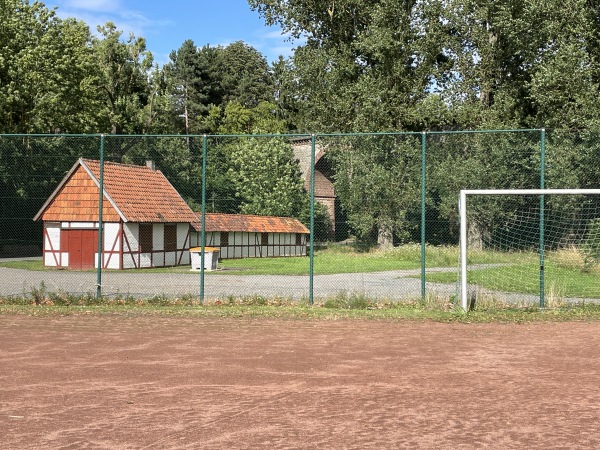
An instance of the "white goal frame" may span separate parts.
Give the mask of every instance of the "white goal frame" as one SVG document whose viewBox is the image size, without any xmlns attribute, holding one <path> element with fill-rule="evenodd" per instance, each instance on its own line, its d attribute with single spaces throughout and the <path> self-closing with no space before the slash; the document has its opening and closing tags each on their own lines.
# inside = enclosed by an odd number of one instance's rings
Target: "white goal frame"
<svg viewBox="0 0 600 450">
<path fill-rule="evenodd" d="M 467 280 L 467 196 L 472 195 L 538 195 L 542 196 L 547 195 L 596 195 L 600 194 L 600 189 L 466 189 L 460 191 L 459 205 L 460 223 L 460 292 L 461 304 L 464 311 L 468 311 Z M 543 301 L 540 305 L 543 306 Z"/>
</svg>

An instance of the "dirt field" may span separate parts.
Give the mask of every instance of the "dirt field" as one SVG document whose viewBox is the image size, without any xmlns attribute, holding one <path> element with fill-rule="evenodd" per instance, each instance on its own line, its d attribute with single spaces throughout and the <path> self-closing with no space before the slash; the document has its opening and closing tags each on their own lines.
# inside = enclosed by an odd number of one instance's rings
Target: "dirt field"
<svg viewBox="0 0 600 450">
<path fill-rule="evenodd" d="M 571 323 L 512 325 L 493 325 L 358 321 L 300 321 L 241 319 L 196 319 L 105 316 L 78 316 L 45 318 L 0 315 L 0 449 L 55 448 L 167 449 L 172 448 L 437 448 L 600 448 L 600 323 Z"/>
</svg>

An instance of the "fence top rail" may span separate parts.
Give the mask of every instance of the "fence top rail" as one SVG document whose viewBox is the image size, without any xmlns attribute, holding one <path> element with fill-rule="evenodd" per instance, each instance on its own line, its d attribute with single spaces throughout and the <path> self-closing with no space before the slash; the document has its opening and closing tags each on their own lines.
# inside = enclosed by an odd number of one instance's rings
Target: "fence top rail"
<svg viewBox="0 0 600 450">
<path fill-rule="evenodd" d="M 461 190 L 461 196 L 470 195 L 544 195 L 548 194 L 568 195 L 577 195 L 600 194 L 600 189 L 467 189 L 465 190 Z"/>
<path fill-rule="evenodd" d="M 428 131 L 424 133 L 431 135 L 438 135 L 461 134 L 469 134 L 502 133 L 514 133 L 537 132 L 541 132 L 546 130 L 544 129 L 484 129 L 480 130 L 462 130 L 440 131 Z"/>
<path fill-rule="evenodd" d="M 101 133 L 79 134 L 51 134 L 41 133 L 29 134 L 25 133 L 5 134 L 0 134 L 0 137 L 43 137 L 50 138 L 73 137 L 99 137 L 103 136 L 106 138 L 160 138 L 230 138 L 253 137 L 274 137 L 309 138 L 313 136 L 318 137 L 338 137 L 361 136 L 396 136 L 435 135 L 468 134 L 505 133 L 539 132 L 543 129 L 507 129 L 503 130 L 467 130 L 445 131 L 426 131 L 416 132 L 412 131 L 368 132 L 349 132 L 345 133 L 341 132 L 333 133 L 289 133 L 255 134 L 111 134 Z"/>
</svg>

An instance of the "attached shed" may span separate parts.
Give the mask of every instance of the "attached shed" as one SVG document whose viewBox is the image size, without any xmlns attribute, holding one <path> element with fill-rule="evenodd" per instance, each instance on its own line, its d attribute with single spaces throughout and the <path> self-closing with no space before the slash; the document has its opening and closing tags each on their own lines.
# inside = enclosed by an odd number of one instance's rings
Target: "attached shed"
<svg viewBox="0 0 600 450">
<path fill-rule="evenodd" d="M 285 217 L 263 216 L 235 214 L 207 213 L 205 217 L 206 223 L 205 245 L 220 249 L 220 257 L 225 259 L 255 257 L 306 256 L 307 240 L 310 232 L 301 222 L 296 219 Z M 199 232 L 193 232 L 194 245 L 200 245 L 201 236 Z M 200 213 L 197 218 L 200 220 Z"/>
<path fill-rule="evenodd" d="M 104 166 L 103 193 L 103 269 L 121 269 L 172 266 L 191 264 L 189 251 L 192 233 L 198 225 L 197 217 L 162 173 L 149 164 L 145 166 L 130 165 L 106 162 Z M 79 159 L 63 179 L 33 219 L 42 220 L 44 225 L 44 235 L 43 258 L 45 266 L 62 267 L 81 270 L 97 267 L 98 249 L 100 178 L 100 162 L 95 160 Z"/>
</svg>

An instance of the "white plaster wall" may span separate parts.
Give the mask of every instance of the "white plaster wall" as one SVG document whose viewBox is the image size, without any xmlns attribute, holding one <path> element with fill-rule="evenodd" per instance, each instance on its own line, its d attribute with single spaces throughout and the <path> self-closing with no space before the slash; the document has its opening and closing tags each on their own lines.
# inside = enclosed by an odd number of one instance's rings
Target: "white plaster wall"
<svg viewBox="0 0 600 450">
<path fill-rule="evenodd" d="M 164 253 L 155 253 L 153 256 L 153 266 L 156 267 L 163 267 L 165 266 L 165 262 Z"/>
<path fill-rule="evenodd" d="M 104 245 L 104 251 L 113 251 L 117 252 L 120 248 L 120 238 L 119 234 L 120 228 L 119 223 L 106 223 L 103 225 Z M 118 262 L 118 255 L 113 255 L 112 259 L 116 259 Z M 117 240 L 116 245 L 114 244 Z M 111 263 L 112 266 L 112 260 Z"/>
<path fill-rule="evenodd" d="M 161 224 L 154 224 L 152 230 L 153 234 L 153 238 L 152 247 L 153 251 L 160 251 L 164 250 L 164 224 L 160 223 Z"/>
<path fill-rule="evenodd" d="M 165 259 L 164 266 L 171 266 L 175 265 L 176 259 L 176 252 L 165 252 L 164 255 L 165 255 Z"/>
<path fill-rule="evenodd" d="M 55 252 L 60 251 L 60 236 L 61 228 L 59 223 L 48 223 L 44 225 L 46 232 L 44 238 L 44 266 L 54 267 L 60 265 L 61 261 L 64 266 L 64 260 L 61 260 L 61 255 L 56 253 L 45 253 L 54 251 Z"/>
<path fill-rule="evenodd" d="M 177 247 L 178 249 L 185 248 L 185 247 L 189 248 L 189 242 L 187 242 L 188 233 L 189 231 L 190 225 L 185 223 L 181 223 L 183 224 L 177 224 Z"/>
<path fill-rule="evenodd" d="M 98 228 L 98 222 L 63 222 L 63 228 L 87 229 L 91 229 Z"/>
<path fill-rule="evenodd" d="M 59 263 L 61 267 L 68 267 L 69 258 L 68 257 L 68 253 L 64 252 L 58 253 L 46 253 L 44 256 L 44 265 L 50 267 L 54 267 L 58 266 L 56 260 L 58 259 Z"/>
<path fill-rule="evenodd" d="M 182 265 L 189 265 L 191 262 L 191 256 L 189 251 L 185 250 L 186 251 L 180 252 L 181 262 Z"/>
<path fill-rule="evenodd" d="M 133 259 L 137 257 L 137 255 L 125 254 L 123 256 L 123 268 L 126 269 L 134 268 L 137 266 L 136 265 Z"/>
<path fill-rule="evenodd" d="M 44 245 L 44 249 L 50 251 L 53 249 L 55 251 L 60 251 L 60 233 L 61 229 L 59 224 L 53 224 L 46 224 L 46 234 Z"/>
<path fill-rule="evenodd" d="M 103 260 L 104 258 L 103 264 L 104 268 L 111 269 L 119 269 L 119 257 L 117 254 L 113 254 L 111 258 L 111 254 L 103 254 Z M 98 253 L 94 253 L 94 266 L 97 270 L 98 266 Z"/>
<path fill-rule="evenodd" d="M 152 262 L 151 255 L 148 253 L 143 253 L 139 255 L 140 259 L 140 267 L 144 268 L 149 267 L 151 267 Z"/>
<path fill-rule="evenodd" d="M 139 247 L 139 242 L 138 238 L 139 234 L 139 225 L 136 223 L 124 223 L 123 228 L 124 234 L 126 238 L 124 244 L 124 252 L 133 251 L 133 252 L 138 251 Z M 134 267 L 133 265 L 129 267 Z"/>
<path fill-rule="evenodd" d="M 117 254 L 112 254 L 112 258 L 111 255 L 104 254 L 104 264 L 105 268 L 112 269 L 119 269 L 119 255 Z M 97 257 L 96 260 L 97 262 Z"/>
</svg>

